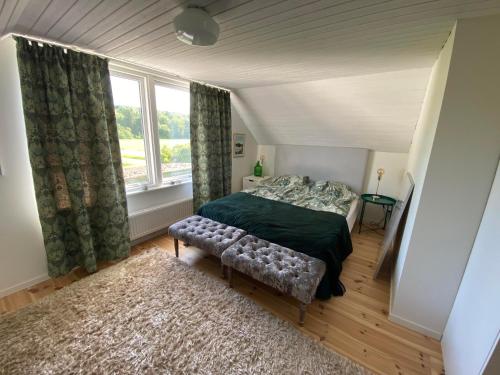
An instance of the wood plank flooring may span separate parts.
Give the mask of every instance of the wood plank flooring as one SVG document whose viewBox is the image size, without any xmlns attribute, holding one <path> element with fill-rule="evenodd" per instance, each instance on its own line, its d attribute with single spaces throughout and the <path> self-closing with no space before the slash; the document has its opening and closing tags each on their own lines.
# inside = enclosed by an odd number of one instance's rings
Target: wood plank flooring
<svg viewBox="0 0 500 375">
<path fill-rule="evenodd" d="M 354 228 L 352 236 L 354 251 L 345 262 L 341 278 L 347 289 L 346 294 L 342 297 L 333 298 L 328 301 L 316 301 L 309 307 L 304 327 L 297 326 L 298 302 L 275 291 L 238 273 L 234 274 L 234 289 L 249 297 L 276 315 L 293 323 L 299 330 L 317 340 L 327 347 L 360 363 L 374 372 L 381 374 L 444 374 L 440 342 L 390 322 L 387 318 L 390 288 L 388 279 L 372 280 L 372 274 L 377 254 L 378 246 L 383 237 L 369 229 L 360 234 Z M 87 275 L 84 270 L 76 270 L 64 277 L 47 281 L 0 299 L 0 314 L 17 310 Z M 180 246 L 180 257 L 183 261 L 225 283 L 220 276 L 220 262 L 197 248 Z M 132 256 L 152 247 L 160 247 L 174 256 L 173 239 L 164 234 L 133 247 Z M 101 269 L 112 264 L 108 262 L 100 265 Z"/>
</svg>

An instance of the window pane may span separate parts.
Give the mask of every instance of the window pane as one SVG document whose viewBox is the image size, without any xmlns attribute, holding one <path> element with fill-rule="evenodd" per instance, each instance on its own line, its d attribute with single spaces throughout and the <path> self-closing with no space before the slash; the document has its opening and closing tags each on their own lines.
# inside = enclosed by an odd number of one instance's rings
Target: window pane
<svg viewBox="0 0 500 375">
<path fill-rule="evenodd" d="M 148 170 L 146 162 L 146 157 L 143 126 L 143 115 L 141 107 L 140 90 L 140 84 L 137 80 L 125 78 L 117 76 L 112 76 L 111 80 L 118 130 L 124 175 L 127 188 L 131 188 L 145 184 L 149 182 Z"/>
<path fill-rule="evenodd" d="M 155 87 L 156 105 L 158 121 L 158 128 L 160 141 L 163 182 L 182 180 L 191 180 L 191 174 L 190 125 L 189 127 L 190 99 L 188 91 L 164 86 L 157 84 Z"/>
</svg>

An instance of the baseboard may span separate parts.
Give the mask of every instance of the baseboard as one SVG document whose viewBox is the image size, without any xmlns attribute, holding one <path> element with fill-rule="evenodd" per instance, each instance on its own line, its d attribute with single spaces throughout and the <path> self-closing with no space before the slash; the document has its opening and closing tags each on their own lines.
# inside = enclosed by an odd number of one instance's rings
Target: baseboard
<svg viewBox="0 0 500 375">
<path fill-rule="evenodd" d="M 17 292 L 21 290 L 29 288 L 37 284 L 50 279 L 49 274 L 43 274 L 31 279 L 14 285 L 0 291 L 0 298 L 4 297 Z M 131 246 L 141 243 L 158 236 L 168 233 L 168 226 L 152 233 L 137 239 L 131 241 Z"/>
<path fill-rule="evenodd" d="M 412 321 L 408 320 L 390 312 L 388 318 L 392 322 L 393 322 L 410 329 L 423 334 L 429 337 L 433 338 L 440 341 L 442 337 L 442 333 L 428 328 L 421 325 Z"/>
<path fill-rule="evenodd" d="M 29 288 L 39 283 L 51 278 L 47 274 L 43 274 L 23 282 L 10 286 L 5 289 L 0 290 L 0 298 L 4 297 L 19 291 L 25 289 Z M 168 233 L 168 223 L 161 225 L 161 227 L 153 228 L 145 233 L 144 235 L 131 241 L 131 245 L 136 245 L 158 236 Z"/>
<path fill-rule="evenodd" d="M 414 322 L 401 317 L 393 313 L 393 304 L 395 288 L 395 281 L 394 272 L 392 272 L 390 286 L 389 312 L 388 317 L 390 321 L 410 329 L 423 334 L 429 337 L 433 338 L 440 341 L 442 337 L 442 333 L 428 328 Z"/>
<path fill-rule="evenodd" d="M 0 291 L 0 298 L 4 297 L 24 289 L 29 288 L 37 284 L 47 280 L 51 278 L 47 274 L 43 274 L 31 279 L 17 284 L 9 287 Z"/>
</svg>

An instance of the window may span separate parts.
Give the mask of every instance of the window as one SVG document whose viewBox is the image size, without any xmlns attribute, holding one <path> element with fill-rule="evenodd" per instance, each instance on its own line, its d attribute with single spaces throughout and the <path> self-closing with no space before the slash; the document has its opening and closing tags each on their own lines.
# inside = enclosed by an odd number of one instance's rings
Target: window
<svg viewBox="0 0 500 375">
<path fill-rule="evenodd" d="M 190 137 L 189 115 L 190 111 L 190 99 L 188 91 L 156 83 L 155 88 L 156 108 L 160 146 L 162 178 L 164 182 L 168 182 L 172 180 L 191 178 L 191 160 Z"/>
<path fill-rule="evenodd" d="M 148 171 L 144 133 L 144 112 L 141 103 L 141 81 L 131 77 L 112 75 L 111 80 L 115 109 L 124 175 L 127 188 L 132 188 L 142 186 L 151 182 Z"/>
<path fill-rule="evenodd" d="M 111 80 L 124 174 L 127 191 L 145 190 L 165 185 L 170 185 L 191 180 L 191 161 L 189 115 L 190 108 L 188 83 L 174 81 L 123 68 L 117 68 L 111 67 Z"/>
</svg>

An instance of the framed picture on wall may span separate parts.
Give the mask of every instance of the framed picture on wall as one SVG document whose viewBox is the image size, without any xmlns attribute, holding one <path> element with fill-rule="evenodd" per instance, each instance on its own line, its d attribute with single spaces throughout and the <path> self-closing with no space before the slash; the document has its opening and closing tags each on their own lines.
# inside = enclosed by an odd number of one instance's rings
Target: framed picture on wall
<svg viewBox="0 0 500 375">
<path fill-rule="evenodd" d="M 233 157 L 243 157 L 245 154 L 245 134 L 241 133 L 233 133 Z"/>
</svg>

